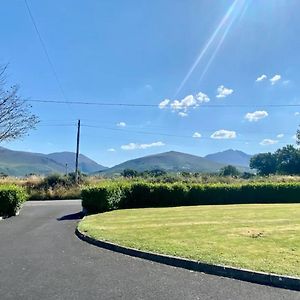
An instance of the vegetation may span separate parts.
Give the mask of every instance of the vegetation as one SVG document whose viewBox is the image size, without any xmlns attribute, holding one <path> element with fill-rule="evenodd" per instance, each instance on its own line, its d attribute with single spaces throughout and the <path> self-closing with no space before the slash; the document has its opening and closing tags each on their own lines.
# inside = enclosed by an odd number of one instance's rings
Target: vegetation
<svg viewBox="0 0 300 300">
<path fill-rule="evenodd" d="M 12 216 L 16 214 L 21 207 L 22 203 L 26 201 L 27 197 L 27 195 L 24 189 L 20 187 L 13 185 L 1 185 L 0 188 L 0 216 Z"/>
<path fill-rule="evenodd" d="M 6 80 L 7 66 L 0 66 L 0 142 L 5 141 L 13 140 L 19 138 L 23 136 L 31 129 L 33 129 L 38 122 L 38 118 L 30 112 L 30 106 L 18 94 L 19 89 L 17 85 L 15 85 L 9 88 L 7 85 Z"/>
<path fill-rule="evenodd" d="M 220 171 L 220 176 L 229 176 L 236 177 L 240 175 L 240 174 L 239 170 L 235 167 L 231 165 L 230 165 L 223 167 Z"/>
<path fill-rule="evenodd" d="M 237 184 L 194 184 L 174 183 L 170 184 L 164 183 L 152 183 L 145 181 L 131 182 L 104 182 L 97 186 L 87 187 L 82 190 L 82 205 L 91 213 L 102 212 L 115 209 L 154 207 L 178 206 L 219 204 L 271 203 L 281 203 L 300 202 L 300 183 L 259 183 Z"/>
<path fill-rule="evenodd" d="M 250 161 L 250 167 L 257 170 L 260 175 L 280 174 L 295 175 L 300 175 L 300 150 L 291 145 L 288 145 L 278 150 L 274 153 L 264 153 L 253 156 Z"/>
<path fill-rule="evenodd" d="M 105 240 L 129 247 L 166 254 L 188 258 L 204 262 L 221 264 L 274 273 L 300 276 L 300 204 L 250 204 L 252 205 L 198 206 L 167 208 L 156 208 L 121 210 L 89 216 L 78 225 L 80 230 L 97 239 Z"/>
</svg>

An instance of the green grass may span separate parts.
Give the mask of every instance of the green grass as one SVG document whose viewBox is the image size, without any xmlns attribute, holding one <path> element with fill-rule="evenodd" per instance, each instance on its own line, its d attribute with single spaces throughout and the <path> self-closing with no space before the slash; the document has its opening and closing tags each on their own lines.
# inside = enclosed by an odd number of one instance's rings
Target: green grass
<svg viewBox="0 0 300 300">
<path fill-rule="evenodd" d="M 222 264 L 232 266 L 273 273 L 300 276 L 300 204 L 256 204 L 252 205 L 233 205 L 201 206 L 166 208 L 156 208 L 120 210 L 89 216 L 79 223 L 79 229 L 92 237 L 139 249 L 193 259 L 204 262 Z"/>
</svg>

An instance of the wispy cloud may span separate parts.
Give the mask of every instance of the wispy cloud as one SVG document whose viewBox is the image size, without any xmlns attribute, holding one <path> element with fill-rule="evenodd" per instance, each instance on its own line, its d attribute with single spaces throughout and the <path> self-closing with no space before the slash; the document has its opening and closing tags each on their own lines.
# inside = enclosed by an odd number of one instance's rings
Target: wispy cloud
<svg viewBox="0 0 300 300">
<path fill-rule="evenodd" d="M 300 114 L 300 112 L 295 112 L 294 114 L 295 116 L 299 116 Z"/>
<path fill-rule="evenodd" d="M 278 143 L 278 140 L 268 139 L 263 139 L 260 143 L 260 145 L 265 146 L 272 145 Z"/>
<path fill-rule="evenodd" d="M 126 123 L 124 122 L 120 122 L 116 124 L 118 127 L 126 127 Z"/>
<path fill-rule="evenodd" d="M 170 102 L 170 100 L 168 99 L 167 99 L 163 100 L 163 101 L 159 103 L 159 108 L 162 109 L 166 108 Z"/>
<path fill-rule="evenodd" d="M 228 130 L 220 129 L 222 130 L 215 131 L 211 136 L 211 138 L 216 139 L 232 139 L 236 138 L 236 133 L 237 132 Z"/>
<path fill-rule="evenodd" d="M 267 79 L 267 75 L 264 74 L 260 76 L 256 79 L 256 82 L 260 82 Z"/>
<path fill-rule="evenodd" d="M 165 143 L 158 141 L 159 142 L 155 142 L 147 144 L 131 143 L 124 145 L 121 146 L 121 149 L 124 150 L 132 150 L 141 149 L 145 149 L 153 147 L 158 147 L 165 146 Z"/>
<path fill-rule="evenodd" d="M 250 122 L 257 122 L 259 120 L 264 118 L 268 116 L 268 112 L 264 111 L 256 111 L 252 113 L 248 113 L 245 115 L 245 119 L 246 119 Z"/>
<path fill-rule="evenodd" d="M 106 150 L 109 152 L 113 152 L 117 151 L 113 148 L 110 148 Z"/>
<path fill-rule="evenodd" d="M 187 113 L 183 112 L 179 112 L 178 115 L 182 117 L 186 117 L 189 115 Z"/>
<path fill-rule="evenodd" d="M 280 139 L 284 137 L 284 134 L 280 133 L 282 134 L 278 134 L 276 137 Z"/>
<path fill-rule="evenodd" d="M 195 133 L 191 136 L 194 138 L 200 138 L 203 136 L 198 132 L 193 132 Z"/>
<path fill-rule="evenodd" d="M 272 85 L 276 84 L 281 78 L 281 75 L 277 74 L 271 78 L 270 81 Z"/>
<path fill-rule="evenodd" d="M 232 94 L 233 93 L 233 89 L 227 88 L 223 85 L 220 85 L 217 90 L 218 95 L 217 93 L 216 97 L 219 98 L 224 98 Z"/>
</svg>

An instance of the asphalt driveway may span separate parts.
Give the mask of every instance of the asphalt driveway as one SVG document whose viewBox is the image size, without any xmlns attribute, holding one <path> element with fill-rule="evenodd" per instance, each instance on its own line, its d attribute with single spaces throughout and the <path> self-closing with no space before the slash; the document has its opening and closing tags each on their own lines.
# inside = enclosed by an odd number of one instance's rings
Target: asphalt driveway
<svg viewBox="0 0 300 300">
<path fill-rule="evenodd" d="M 300 299 L 300 293 L 292 291 L 264 286 L 190 271 L 163 265 L 119 254 L 90 245 L 78 239 L 74 233 L 81 208 L 80 201 L 72 200 L 68 201 L 57 201 L 27 202 L 19 216 L 0 221 L 0 299 L 131 299 L 257 299 Z"/>
</svg>

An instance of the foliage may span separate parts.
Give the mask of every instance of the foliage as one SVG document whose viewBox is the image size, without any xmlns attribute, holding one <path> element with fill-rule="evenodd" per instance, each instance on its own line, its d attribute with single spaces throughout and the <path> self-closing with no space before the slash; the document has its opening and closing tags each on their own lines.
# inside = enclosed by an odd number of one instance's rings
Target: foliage
<svg viewBox="0 0 300 300">
<path fill-rule="evenodd" d="M 124 169 L 122 173 L 120 174 L 124 177 L 126 178 L 130 178 L 137 177 L 138 176 L 138 172 L 136 170 L 128 169 Z"/>
<path fill-rule="evenodd" d="M 236 167 L 231 165 L 229 165 L 224 167 L 223 167 L 220 171 L 219 175 L 222 176 L 230 176 L 235 177 L 236 175 L 236 177 L 240 175 L 240 173 Z"/>
<path fill-rule="evenodd" d="M 276 158 L 272 153 L 268 152 L 269 153 L 261 153 L 253 156 L 250 160 L 250 168 L 255 169 L 257 170 L 260 175 L 265 175 L 274 174 L 276 173 L 277 165 Z"/>
<path fill-rule="evenodd" d="M 296 175 L 300 174 L 300 149 L 295 148 L 293 145 L 288 145 L 278 150 L 274 153 L 262 153 L 255 156 L 251 158 L 250 163 L 250 167 L 258 170 L 259 175 L 268 175 L 278 173 L 276 174 Z"/>
<path fill-rule="evenodd" d="M 295 148 L 291 145 L 287 145 L 287 146 L 277 150 L 274 155 L 275 155 L 277 162 L 277 172 L 281 174 L 300 174 L 300 150 Z"/>
<path fill-rule="evenodd" d="M 24 189 L 18 186 L 12 185 L 1 185 L 0 188 L 0 215 L 3 216 L 12 216 L 16 214 L 21 207 L 22 203 L 26 201 L 27 197 L 27 195 Z"/>
<path fill-rule="evenodd" d="M 87 187 L 82 190 L 82 206 L 92 213 L 122 208 L 136 208 L 155 207 L 178 206 L 209 204 L 234 204 L 257 203 L 281 203 L 300 202 L 300 183 L 259 183 L 237 184 L 193 184 L 175 183 L 171 184 L 163 183 L 153 183 L 141 181 L 140 182 L 126 183 L 103 183 L 97 186 Z"/>
<path fill-rule="evenodd" d="M 30 106 L 18 94 L 19 89 L 17 85 L 10 87 L 12 88 L 7 88 L 6 79 L 7 66 L 0 66 L 0 132 L 0 141 L 14 140 L 15 139 L 23 136 L 38 123 L 38 118 L 34 115 L 30 113 Z"/>
</svg>

